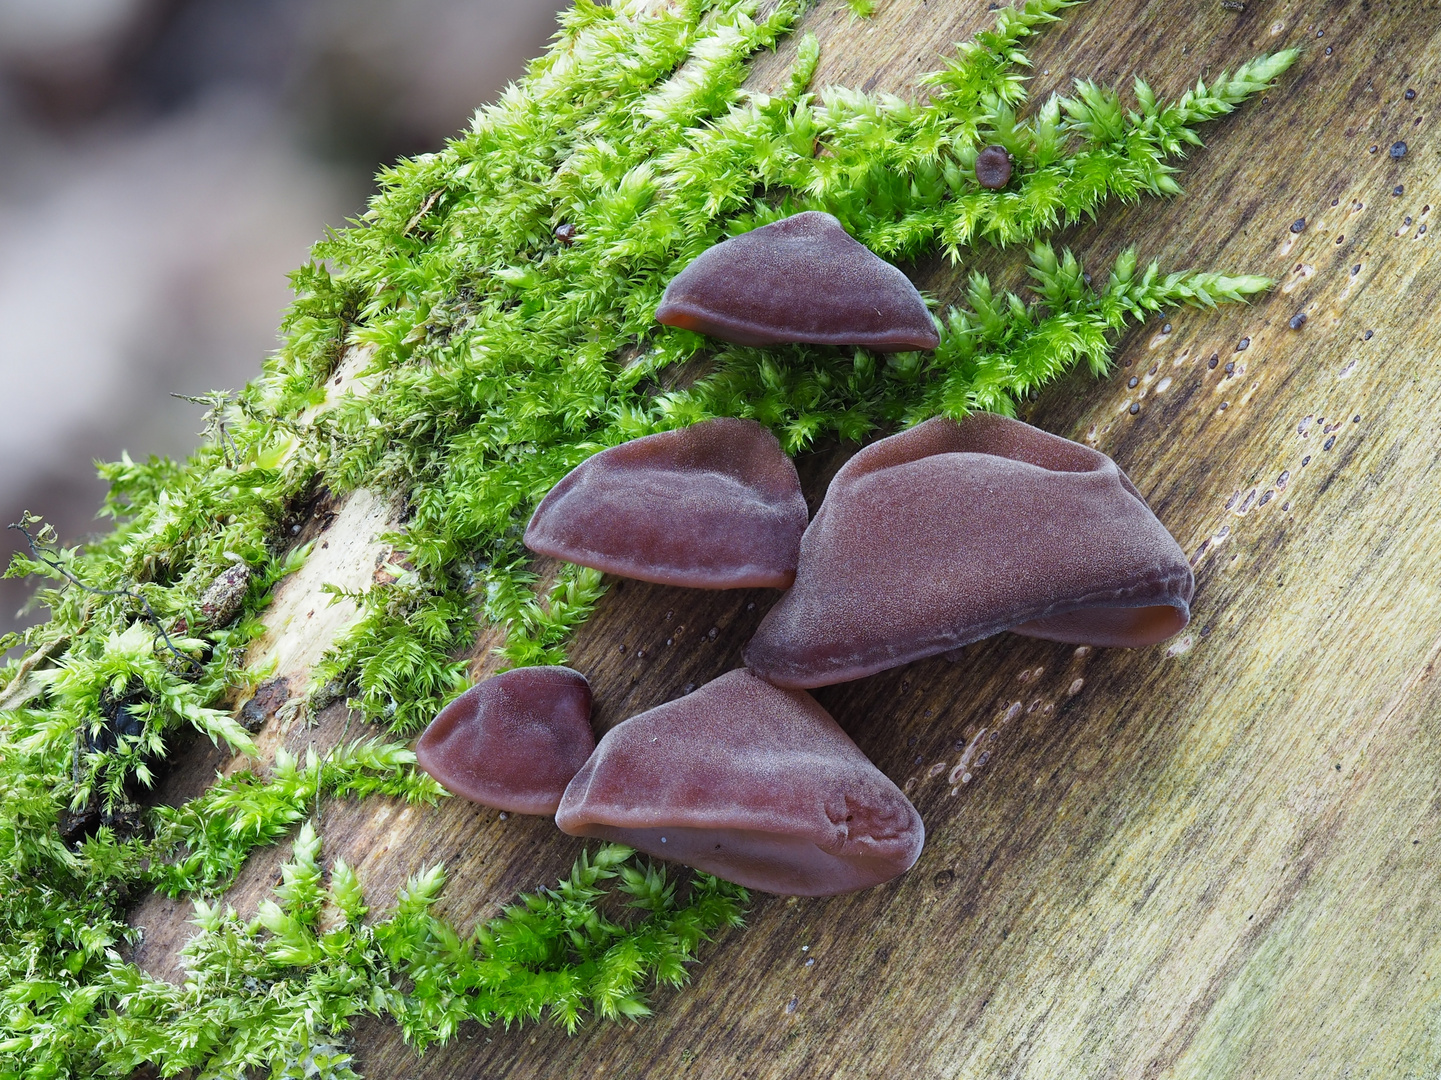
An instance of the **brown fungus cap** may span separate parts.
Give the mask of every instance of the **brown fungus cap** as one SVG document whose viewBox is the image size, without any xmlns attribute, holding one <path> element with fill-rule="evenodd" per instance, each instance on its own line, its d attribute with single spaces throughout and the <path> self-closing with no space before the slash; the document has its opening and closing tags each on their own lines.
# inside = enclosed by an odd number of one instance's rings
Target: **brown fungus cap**
<svg viewBox="0 0 1441 1080">
<path fill-rule="evenodd" d="M 524 542 L 531 550 L 625 577 L 664 584 L 713 589 L 762 587 L 787 588 L 794 578 L 800 541 L 809 516 L 794 465 L 770 430 L 753 420 L 716 418 L 681 429 L 643 437 L 598 453 L 567 474 L 540 503 L 526 530 Z"/>
<path fill-rule="evenodd" d="M 590 726 L 591 690 L 583 675 L 563 666 L 516 668 L 477 684 L 444 707 L 418 739 L 415 751 L 418 765 L 454 794 L 499 810 L 529 814 L 553 814 L 569 781 L 590 756 L 596 743 Z"/>
<path fill-rule="evenodd" d="M 952 649 L 1004 630 L 1053 640 L 1103 646 L 1144 646 L 1171 636 L 1187 624 L 1194 580 L 1185 555 L 1114 462 L 1102 453 L 1004 417 L 976 413 L 960 423 L 940 417 L 866 447 L 841 467 L 804 538 L 796 584 L 767 615 L 744 653 L 748 666 L 780 686 L 815 687 L 850 680 Z"/>
<path fill-rule="evenodd" d="M 741 668 L 726 674 L 689 695 L 633 717 L 611 729 L 567 789 L 555 819 L 567 834 L 614 840 L 755 889 L 786 895 L 830 895 L 863 889 L 895 877 L 913 865 L 924 843 L 924 828 L 918 813 L 897 787 L 877 769 L 819 704 L 805 692 L 781 690 Z"/>
<path fill-rule="evenodd" d="M 881 352 L 936 348 L 939 336 L 924 301 L 906 276 L 849 236 L 834 215 L 810 210 L 724 241 L 701 254 L 670 282 L 655 315 L 659 322 L 745 345 L 800 343 L 864 346 Z"/>
<path fill-rule="evenodd" d="M 1003 147 L 996 145 L 989 145 L 977 155 L 974 166 L 977 182 L 981 187 L 992 190 L 998 190 L 1005 187 L 1011 179 L 1013 167 L 1010 155 Z"/>
</svg>

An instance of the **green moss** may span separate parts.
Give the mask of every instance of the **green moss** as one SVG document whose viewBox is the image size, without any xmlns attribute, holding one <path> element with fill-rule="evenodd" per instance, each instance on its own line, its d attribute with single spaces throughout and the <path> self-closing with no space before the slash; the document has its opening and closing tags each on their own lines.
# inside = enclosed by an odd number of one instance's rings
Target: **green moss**
<svg viewBox="0 0 1441 1080">
<path fill-rule="evenodd" d="M 643 1015 L 647 980 L 678 984 L 704 936 L 738 920 L 744 892 L 700 875 L 680 901 L 662 878 L 613 846 L 580 863 L 569 881 L 465 937 L 427 914 L 443 876 L 438 868 L 416 879 L 388 918 L 365 924 L 358 881 L 339 863 L 325 884 L 314 833 L 302 829 L 279 891 L 250 924 L 199 901 L 186 985 L 159 984 L 119 958 L 125 902 L 145 888 L 204 897 L 224 888 L 254 846 L 279 841 L 322 796 L 436 797 L 403 745 L 370 741 L 303 763 L 281 757 L 266 777 L 241 772 L 184 806 L 138 817 L 131 801 L 185 724 L 242 748 L 247 738 L 215 704 L 227 687 L 263 677 L 240 666 L 273 585 L 305 556 L 286 549 L 285 517 L 322 481 L 337 493 L 363 486 L 404 496 L 398 580 L 357 596 L 363 614 L 315 672 L 316 685 L 345 691 L 365 718 L 407 735 L 460 689 L 480 618 L 505 626 L 508 663 L 553 663 L 605 589 L 598 573 L 569 566 L 541 598 L 518 535 L 531 509 L 560 476 L 600 448 L 716 415 L 754 416 L 797 453 L 824 436 L 858 439 L 937 414 L 1007 411 L 1079 362 L 1103 375 L 1114 332 L 1164 306 L 1241 300 L 1269 286 L 1263 278 L 1141 269 L 1130 252 L 1094 287 L 1073 256 L 1043 242 L 1048 231 L 1095 216 L 1106 201 L 1176 194 L 1175 161 L 1199 140 L 1194 129 L 1268 86 L 1296 57 L 1292 51 L 1258 59 L 1165 105 L 1138 80 L 1132 107 L 1090 82 L 1029 108 L 1025 95 L 1023 42 L 1054 21 L 1066 0 L 1026 0 L 927 77 L 924 103 L 840 88 L 810 91 L 818 43 L 803 37 L 786 87 L 773 96 L 744 89 L 748 58 L 791 31 L 801 3 L 784 0 L 760 17 L 756 0 L 691 0 L 645 15 L 577 0 L 551 49 L 460 139 L 382 173 L 379 193 L 355 227 L 330 235 L 293 279 L 298 297 L 283 325 L 285 345 L 232 403 L 208 398 L 210 440 L 186 463 L 126 460 L 103 467 L 113 532 L 83 551 L 43 543 L 9 570 L 38 577 L 51 622 L 27 634 L 28 658 L 7 667 L 0 711 L 0 1076 L 124 1075 L 144 1061 L 221 1076 L 264 1065 L 276 1076 L 353 1076 L 337 1038 L 357 1011 L 392 1015 L 416 1045 L 450 1037 L 458 1022 Z M 998 292 L 973 273 L 963 304 L 939 314 L 942 344 L 933 353 L 878 356 L 860 349 L 729 347 L 653 323 L 653 308 L 670 276 L 716 241 L 803 209 L 826 209 L 879 254 L 902 262 L 939 251 L 959 262 L 976 243 L 1030 245 L 1033 300 Z M 977 151 L 996 142 L 1016 159 L 1016 179 L 999 193 L 979 188 L 971 171 Z M 248 568 L 237 618 L 220 627 L 206 590 L 238 563 Z M 602 881 L 613 880 L 649 913 L 626 927 L 601 915 Z M 327 399 L 327 383 L 350 349 L 367 363 L 366 390 Z M 89 840 L 61 834 L 61 813 L 99 815 Z"/>
</svg>

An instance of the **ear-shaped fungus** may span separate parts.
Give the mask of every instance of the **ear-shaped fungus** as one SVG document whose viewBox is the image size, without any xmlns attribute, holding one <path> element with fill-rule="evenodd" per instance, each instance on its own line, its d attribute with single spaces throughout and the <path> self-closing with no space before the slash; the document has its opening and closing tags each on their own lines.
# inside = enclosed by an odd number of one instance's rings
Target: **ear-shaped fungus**
<svg viewBox="0 0 1441 1080">
<path fill-rule="evenodd" d="M 659 322 L 747 345 L 802 343 L 863 346 L 880 351 L 934 349 L 939 337 L 926 305 L 907 277 L 849 236 L 834 215 L 810 210 L 721 242 L 700 255 L 670 282 L 655 315 Z"/>
<path fill-rule="evenodd" d="M 1186 625 L 1195 580 L 1180 548 L 1110 457 L 1000 415 L 974 414 L 960 423 L 940 417 L 862 449 L 840 469 L 803 540 L 796 584 L 767 615 L 744 653 L 747 665 L 780 686 L 813 687 L 846 681 L 959 647 L 1002 630 L 1058 641 L 1107 646 L 1143 646 L 1169 637 Z"/>
<path fill-rule="evenodd" d="M 681 429 L 643 437 L 598 453 L 567 474 L 544 498 L 527 526 L 524 541 L 531 550 L 625 577 L 664 584 L 713 589 L 764 587 L 787 588 L 794 578 L 801 536 L 809 514 L 794 465 L 770 431 L 753 420 L 716 418 Z"/>
<path fill-rule="evenodd" d="M 475 685 L 442 709 L 422 734 L 415 747 L 418 765 L 454 794 L 500 810 L 518 813 L 552 815 L 568 783 L 590 756 L 596 743 L 590 726 L 591 692 L 584 675 L 563 666 L 516 668 Z"/>
<path fill-rule="evenodd" d="M 567 789 L 555 819 L 567 834 L 611 839 L 752 888 L 788 895 L 830 895 L 871 887 L 906 871 L 916 860 L 924 843 L 924 827 L 915 809 L 897 787 L 873 765 L 820 705 L 805 692 L 781 690 L 742 669 L 727 673 L 689 695 L 638 715 L 612 728 Z"/>
</svg>

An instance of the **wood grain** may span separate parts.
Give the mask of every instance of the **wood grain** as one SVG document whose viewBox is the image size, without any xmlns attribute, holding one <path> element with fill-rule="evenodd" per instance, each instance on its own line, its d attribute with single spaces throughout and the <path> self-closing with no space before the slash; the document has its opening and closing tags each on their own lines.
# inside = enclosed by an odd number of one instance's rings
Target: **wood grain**
<svg viewBox="0 0 1441 1080">
<path fill-rule="evenodd" d="M 1255 2 L 1238 15 L 1214 3 L 1101 0 L 1076 10 L 1033 49 L 1037 95 L 1085 76 L 1123 82 L 1139 69 L 1166 95 L 1261 51 L 1302 44 L 1306 55 L 1274 92 L 1206 131 L 1207 145 L 1184 170 L 1185 197 L 1106 212 L 1102 223 L 1063 236 L 1098 271 L 1127 243 L 1167 265 L 1271 273 L 1282 286 L 1249 309 L 1173 313 L 1127 338 L 1113 379 L 1071 378 L 1033 404 L 1028 420 L 1112 454 L 1196 561 L 1195 621 L 1177 641 L 1150 649 L 1088 651 L 1004 635 L 968 648 L 960 661 L 931 660 L 817 694 L 873 760 L 910 793 L 927 824 L 928 847 L 909 875 L 859 895 L 821 900 L 758 897 L 748 927 L 709 946 L 688 990 L 656 994 L 656 1017 L 638 1025 L 591 1023 L 573 1038 L 547 1026 L 465 1032 L 418 1060 L 387 1022 L 360 1022 L 353 1035 L 359 1065 L 368 1077 L 789 1077 L 1434 1077 L 1441 1068 L 1441 907 L 1436 906 L 1441 782 L 1441 615 L 1440 317 L 1441 276 L 1428 223 L 1441 214 L 1441 141 L 1435 134 L 1441 23 L 1433 4 Z M 443 859 L 452 873 L 442 912 L 465 925 L 563 872 L 580 848 L 544 820 L 500 816 L 457 800 L 434 810 L 370 803 L 327 802 L 320 822 L 327 858 L 344 855 L 382 908 L 408 873 Z M 600 729 L 728 670 L 775 593 L 700 593 L 618 582 L 576 641 L 571 661 L 595 682 Z M 870 22 L 827 0 L 805 19 L 823 45 L 819 80 L 913 95 L 916 76 L 988 19 L 983 2 L 884 0 Z M 172 977 L 189 907 L 149 899 L 135 913 L 149 931 L 136 959 Z M 228 898 L 244 912 L 270 887 L 286 848 L 259 853 Z M 347 720 L 337 705 L 311 730 L 267 725 L 294 747 L 335 742 Z M 847 452 L 834 448 L 801 463 L 813 500 Z M 924 287 L 956 298 L 967 268 L 921 267 Z M 757 63 L 756 84 L 779 80 L 793 43 Z M 983 254 L 979 265 L 1018 281 L 1018 252 Z M 1410 152 L 1395 162 L 1386 148 L 1404 138 Z"/>
</svg>

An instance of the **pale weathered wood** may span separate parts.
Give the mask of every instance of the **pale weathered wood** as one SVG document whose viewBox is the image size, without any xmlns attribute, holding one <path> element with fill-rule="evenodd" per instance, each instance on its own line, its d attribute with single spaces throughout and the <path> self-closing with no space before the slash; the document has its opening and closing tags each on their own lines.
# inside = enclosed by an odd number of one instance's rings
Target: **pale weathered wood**
<svg viewBox="0 0 1441 1080">
<path fill-rule="evenodd" d="M 1096 0 L 1035 47 L 1037 94 L 1084 76 L 1120 81 L 1140 69 L 1165 94 L 1261 51 L 1302 44 L 1307 54 L 1277 90 L 1206 132 L 1209 144 L 1184 171 L 1185 198 L 1118 211 L 1066 238 L 1099 269 L 1127 242 L 1167 264 L 1271 273 L 1283 286 L 1250 309 L 1174 313 L 1126 339 L 1117 377 L 1097 385 L 1077 375 L 1042 397 L 1027 418 L 1114 455 L 1196 561 L 1198 591 L 1192 628 L 1168 647 L 1090 652 L 1004 635 L 969 648 L 959 663 L 932 660 L 817 694 L 880 767 L 910 791 L 930 833 L 919 865 L 896 883 L 828 901 L 758 897 L 748 927 L 709 947 L 691 988 L 656 995 L 657 1016 L 638 1026 L 591 1023 L 574 1039 L 546 1026 L 465 1033 L 418 1061 L 386 1022 L 361 1022 L 354 1033 L 359 1066 L 371 1077 L 536 1077 L 1434 1077 L 1441 1068 L 1441 910 L 1435 905 L 1441 760 L 1441 589 L 1434 550 L 1441 537 L 1438 273 L 1427 225 L 1441 200 L 1434 116 L 1441 31 L 1436 4 L 1337 3 L 1320 14 L 1295 0 L 1252 0 L 1240 16 L 1216 4 Z M 435 809 L 327 802 L 320 821 L 328 855 L 352 860 L 382 907 L 406 874 L 443 859 L 453 873 L 442 911 L 464 925 L 562 872 L 580 848 L 542 819 L 509 818 L 456 801 Z M 615 588 L 577 639 L 572 662 L 594 679 L 602 728 L 739 664 L 740 649 L 774 594 L 707 594 L 628 583 Z M 820 80 L 912 94 L 915 76 L 986 21 L 985 4 L 885 0 L 868 23 L 828 0 L 806 18 L 824 45 Z M 135 915 L 150 931 L 136 959 L 172 977 L 189 907 L 150 900 Z M 312 730 L 269 722 L 266 743 L 333 745 L 346 723 L 338 705 Z M 259 853 L 229 897 L 245 911 L 273 884 L 282 849 Z M 813 499 L 845 454 L 835 450 L 802 463 Z M 958 295 L 962 271 L 935 264 L 924 281 L 943 297 Z M 788 56 L 760 60 L 754 80 L 775 83 Z M 982 261 L 1014 279 L 1018 260 L 1009 252 Z M 216 762 L 198 759 L 172 783 L 207 775 Z M 1398 163 L 1385 150 L 1399 138 L 1411 151 Z M 970 782 L 949 782 L 964 755 Z"/>
</svg>

